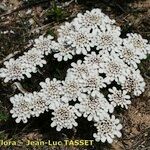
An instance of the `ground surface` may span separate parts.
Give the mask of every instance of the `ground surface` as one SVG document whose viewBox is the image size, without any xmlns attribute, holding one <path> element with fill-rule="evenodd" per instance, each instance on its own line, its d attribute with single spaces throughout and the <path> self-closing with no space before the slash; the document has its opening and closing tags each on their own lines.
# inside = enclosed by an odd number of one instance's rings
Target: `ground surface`
<svg viewBox="0 0 150 150">
<path fill-rule="evenodd" d="M 2 64 L 5 59 L 11 53 L 17 52 L 13 57 L 17 57 L 30 48 L 29 41 L 42 34 L 51 34 L 55 35 L 57 34 L 56 30 L 61 23 L 72 20 L 76 15 L 77 13 L 97 7 L 102 9 L 102 11 L 117 21 L 117 23 L 122 29 L 122 36 L 129 32 L 135 32 L 140 34 L 146 39 L 150 40 L 150 0 L 140 1 L 126 0 L 77 0 L 77 2 L 65 3 L 70 1 L 63 0 L 55 2 L 51 0 L 30 0 L 26 1 L 16 0 L 0 0 L 0 64 L 2 67 Z M 86 148 L 88 147 L 82 148 L 72 147 L 68 148 L 62 147 L 50 148 L 46 147 L 38 148 L 46 150 L 50 149 L 61 150 L 104 150 L 150 150 L 150 76 L 150 59 L 149 57 L 141 63 L 139 67 L 147 85 L 144 93 L 139 97 L 132 100 L 132 104 L 128 110 L 118 110 L 117 117 L 119 117 L 124 127 L 122 131 L 123 135 L 120 139 L 114 141 L 112 145 L 95 143 L 92 147 Z M 23 141 L 27 139 L 33 140 L 40 139 L 44 140 L 48 139 L 55 140 L 62 140 L 66 138 L 71 139 L 92 139 L 92 133 L 86 129 L 91 129 L 91 125 L 83 119 L 79 120 L 80 127 L 75 130 L 68 131 L 64 130 L 59 133 L 50 128 L 50 113 L 45 113 L 38 118 L 32 119 L 26 124 L 16 124 L 9 114 L 9 111 L 12 107 L 9 101 L 10 97 L 19 91 L 15 89 L 13 83 L 4 84 L 1 79 L 0 84 L 0 139 L 4 139 L 6 140 L 11 139 Z M 40 73 L 33 75 L 32 79 L 25 79 L 21 83 L 26 90 L 30 91 L 39 90 L 38 83 L 48 77 L 55 77 L 58 79 L 64 79 L 67 69 L 70 65 L 70 62 L 59 64 L 51 55 L 46 58 L 48 60 L 48 64 L 44 68 L 40 69 Z M 16 147 L 1 147 L 2 150 L 17 150 L 38 149 L 31 147 L 26 147 L 21 145 Z M 76 61 L 78 58 L 74 58 Z"/>
</svg>

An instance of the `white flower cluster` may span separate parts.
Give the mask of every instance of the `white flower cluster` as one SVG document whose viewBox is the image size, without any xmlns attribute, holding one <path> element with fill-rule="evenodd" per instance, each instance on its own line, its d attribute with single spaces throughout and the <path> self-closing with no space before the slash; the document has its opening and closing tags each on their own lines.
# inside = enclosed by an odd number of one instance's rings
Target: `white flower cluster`
<svg viewBox="0 0 150 150">
<path fill-rule="evenodd" d="M 34 44 L 32 49 L 27 52 L 25 52 L 23 56 L 20 56 L 17 60 L 11 59 L 4 63 L 5 67 L 0 69 L 0 77 L 5 78 L 3 82 L 7 82 L 10 80 L 19 80 L 24 79 L 24 75 L 31 79 L 31 73 L 37 73 L 37 66 L 44 67 L 42 66 L 47 63 L 44 59 L 44 54 L 47 55 L 53 51 L 55 52 L 54 57 L 59 61 L 63 61 L 61 60 L 67 61 L 68 59 L 72 59 L 74 55 L 81 54 L 88 55 L 87 53 L 94 48 L 99 51 L 103 54 L 108 52 L 115 53 L 120 58 L 127 64 L 137 69 L 137 64 L 139 64 L 141 59 L 145 59 L 146 55 L 150 53 L 150 46 L 147 40 L 142 38 L 140 34 L 127 34 L 127 38 L 125 39 L 120 38 L 121 29 L 115 25 L 115 20 L 111 20 L 109 17 L 102 13 L 100 9 L 94 9 L 91 11 L 87 11 L 83 14 L 79 13 L 75 19 L 70 23 L 67 22 L 58 29 L 58 36 L 57 41 L 52 41 L 53 37 L 49 35 L 48 37 L 41 36 L 37 39 L 34 40 Z"/>
<path fill-rule="evenodd" d="M 0 76 L 1 78 L 5 78 L 4 81 L 5 82 L 7 82 L 11 80 L 13 81 L 15 80 L 19 80 L 24 79 L 24 75 L 25 75 L 29 78 L 31 78 L 31 73 L 36 73 L 37 71 L 37 66 L 42 67 L 43 67 L 44 64 L 46 64 L 46 62 L 44 59 L 44 54 L 47 55 L 50 53 L 51 53 L 52 47 L 53 40 L 52 42 L 53 37 L 49 35 L 50 36 L 45 37 L 41 36 L 37 39 L 34 40 L 34 44 L 33 48 L 28 51 L 23 53 L 25 54 L 16 59 L 13 59 L 13 58 L 8 61 L 4 62 L 5 68 L 0 68 Z"/>
<path fill-rule="evenodd" d="M 62 82 L 55 79 L 51 80 L 48 78 L 44 81 L 46 82 L 41 82 L 40 85 L 43 88 L 38 92 L 37 92 L 22 94 L 15 95 L 15 96 L 10 98 L 11 103 L 13 104 L 13 108 L 10 112 L 12 113 L 12 117 L 15 118 L 17 123 L 21 122 L 26 123 L 28 118 L 29 119 L 32 115 L 32 117 L 39 117 L 40 114 L 46 112 L 44 111 L 52 110 L 53 112 L 54 117 L 52 119 L 53 122 L 51 124 L 52 127 L 56 126 L 57 131 L 59 131 L 63 128 L 71 129 L 73 126 L 77 126 L 79 124 L 74 120 L 81 116 L 81 114 L 74 106 L 70 106 L 68 102 L 72 100 L 70 97 L 68 97 L 68 101 L 65 101 L 64 95 L 65 96 L 67 95 L 63 94 L 65 93 L 64 89 L 66 89 L 66 93 L 68 91 L 68 92 L 67 96 L 71 96 L 74 98 L 73 96 L 77 96 L 72 94 L 76 93 L 75 92 L 74 89 L 73 84 L 68 85 L 64 86 Z M 70 88 L 73 91 L 70 91 L 70 93 L 66 87 Z"/>
<path fill-rule="evenodd" d="M 115 136 L 121 137 L 121 131 L 122 126 L 119 121 L 114 115 L 114 109 L 119 106 L 127 109 L 129 104 L 131 104 L 131 96 L 139 96 L 144 91 L 145 83 L 139 71 L 138 66 L 141 60 L 146 58 L 146 55 L 150 53 L 150 46 L 147 41 L 137 34 L 127 34 L 127 38 L 123 39 L 120 37 L 121 33 L 120 28 L 115 25 L 115 21 L 110 19 L 109 17 L 102 13 L 100 9 L 94 9 L 91 11 L 87 11 L 83 14 L 79 13 L 75 19 L 70 23 L 66 23 L 58 29 L 58 37 L 57 42 L 53 41 L 51 37 L 48 38 L 40 37 L 39 40 L 35 40 L 34 48 L 21 57 L 23 62 L 21 66 L 19 64 L 16 60 L 11 59 L 10 62 L 5 63 L 6 68 L 2 70 L 1 76 L 5 77 L 6 82 L 10 80 L 21 79 L 23 78 L 22 71 L 25 71 L 26 76 L 30 77 L 29 73 L 36 69 L 36 65 L 42 66 L 45 62 L 42 58 L 45 52 L 46 56 L 52 49 L 55 53 L 54 56 L 59 61 L 72 59 L 73 55 L 80 54 L 86 55 L 83 61 L 79 60 L 75 63 L 71 63 L 71 68 L 68 69 L 66 77 L 64 81 L 60 81 L 55 78 L 51 80 L 48 78 L 43 82 L 40 83 L 41 89 L 39 92 L 28 93 L 24 95 L 20 94 L 16 95 L 10 99 L 13 106 L 11 112 L 17 123 L 21 121 L 25 122 L 32 116 L 37 117 L 45 111 L 51 110 L 53 115 L 52 119 L 51 127 L 56 127 L 57 132 L 65 128 L 70 129 L 78 125 L 77 118 L 83 116 L 89 121 L 93 121 L 97 131 L 93 136 L 97 142 L 98 141 L 112 143 Z M 31 52 L 33 55 L 29 56 Z"/>
<path fill-rule="evenodd" d="M 23 123 L 27 123 L 27 119 L 31 117 L 31 116 L 35 116 L 37 117 L 42 113 L 44 113 L 44 111 L 48 110 L 48 106 L 46 104 L 46 100 L 42 98 L 38 92 L 32 92 L 34 93 L 29 93 L 24 95 L 20 94 L 16 95 L 15 96 L 10 98 L 11 103 L 13 104 L 13 109 L 9 112 L 11 113 L 13 118 L 16 118 L 17 116 L 16 122 L 19 123 L 21 121 L 23 121 Z"/>
</svg>

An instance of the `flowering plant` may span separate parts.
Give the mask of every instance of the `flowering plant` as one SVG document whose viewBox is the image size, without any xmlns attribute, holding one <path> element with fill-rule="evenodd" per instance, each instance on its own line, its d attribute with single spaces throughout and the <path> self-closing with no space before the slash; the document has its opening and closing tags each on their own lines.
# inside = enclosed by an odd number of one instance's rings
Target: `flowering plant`
<svg viewBox="0 0 150 150">
<path fill-rule="evenodd" d="M 45 82 L 40 82 L 41 89 L 39 92 L 35 91 L 33 93 L 17 94 L 10 98 L 10 100 L 13 105 L 11 112 L 13 118 L 16 118 L 17 123 L 21 122 L 26 123 L 30 117 L 37 117 L 42 113 L 51 110 L 53 115 L 52 119 L 51 127 L 56 127 L 57 132 L 65 128 L 69 129 L 78 126 L 77 117 L 85 117 L 89 121 L 93 121 L 97 131 L 93 136 L 97 142 L 98 141 L 112 143 L 115 136 L 121 137 L 121 133 L 120 131 L 122 127 L 119 120 L 115 118 L 114 113 L 115 108 L 120 106 L 127 109 L 132 100 L 132 96 L 139 96 L 144 90 L 145 86 L 145 82 L 138 69 L 138 65 L 142 59 L 145 59 L 150 52 L 150 45 L 147 40 L 142 38 L 141 35 L 134 33 L 129 33 L 125 39 L 120 37 L 121 33 L 120 27 L 116 26 L 115 21 L 109 18 L 109 17 L 102 13 L 100 9 L 94 9 L 91 11 L 87 11 L 83 14 L 79 13 L 75 19 L 70 23 L 67 22 L 58 29 L 58 37 L 56 41 L 50 35 L 46 37 L 42 36 L 34 40 L 33 48 L 17 59 L 11 59 L 4 63 L 5 67 L 0 69 L 0 77 L 4 78 L 4 82 L 19 80 L 24 79 L 25 75 L 29 78 L 31 78 L 31 73 L 37 73 L 37 66 L 43 67 L 46 63 L 44 56 L 54 52 L 54 57 L 59 61 L 66 61 L 73 58 L 73 56 L 81 54 L 85 55 L 84 60 L 80 60 L 71 63 L 71 67 L 67 71 L 66 77 L 64 81 L 60 81 L 54 78 L 55 79 L 46 78 Z"/>
</svg>

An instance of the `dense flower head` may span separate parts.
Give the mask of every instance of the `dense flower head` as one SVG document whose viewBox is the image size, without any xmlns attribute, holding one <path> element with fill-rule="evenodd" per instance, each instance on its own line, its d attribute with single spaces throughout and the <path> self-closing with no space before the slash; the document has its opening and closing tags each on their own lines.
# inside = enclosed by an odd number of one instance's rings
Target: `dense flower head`
<svg viewBox="0 0 150 150">
<path fill-rule="evenodd" d="M 109 55 L 106 51 L 106 54 L 104 51 L 100 51 L 99 54 L 95 54 L 97 53 L 93 51 L 91 53 L 86 55 L 84 58 L 84 63 L 93 67 L 97 69 L 99 69 L 102 64 L 105 63 Z"/>
<path fill-rule="evenodd" d="M 96 127 L 97 131 L 97 133 L 94 133 L 93 136 L 98 143 L 100 141 L 104 143 L 106 141 L 108 141 L 108 143 L 112 143 L 114 138 L 116 137 L 114 136 L 121 137 L 121 133 L 120 130 L 122 129 L 122 125 L 119 123 L 119 119 L 115 119 L 115 117 L 113 114 L 110 118 L 110 116 L 104 116 L 106 117 L 102 119 L 95 123 L 94 126 Z"/>
<path fill-rule="evenodd" d="M 51 127 L 55 127 L 56 125 L 56 130 L 58 131 L 62 130 L 62 128 L 72 129 L 75 125 L 75 127 L 79 125 L 78 124 L 76 121 L 77 117 L 77 115 L 80 116 L 82 115 L 75 109 L 75 107 L 67 105 L 69 104 L 67 103 L 59 103 L 54 105 L 52 105 L 54 106 L 50 108 L 53 110 L 52 114 L 53 116 L 51 120 L 52 120 Z"/>
<path fill-rule="evenodd" d="M 126 74 L 126 70 L 128 67 L 123 61 L 123 60 L 118 57 L 118 56 L 114 54 L 112 55 L 111 55 L 107 58 L 109 59 L 106 59 L 105 63 L 101 64 L 99 71 L 101 73 L 105 73 L 108 80 L 112 81 L 115 80 L 117 82 L 123 82 L 125 79 Z"/>
<path fill-rule="evenodd" d="M 113 89 L 109 89 L 109 92 L 112 94 L 108 94 L 109 100 L 114 107 L 118 106 L 117 105 L 122 107 L 123 109 L 125 107 L 127 109 L 129 104 L 131 104 L 130 97 L 131 96 L 127 95 L 127 91 L 123 90 L 124 91 L 120 90 L 119 90 L 115 87 L 111 88 Z"/>
<path fill-rule="evenodd" d="M 83 92 L 91 93 L 93 91 L 99 91 L 101 87 L 102 88 L 106 87 L 106 84 L 104 78 L 98 75 L 98 73 L 97 73 L 90 75 L 86 77 L 81 80 L 80 79 L 80 84 L 82 84 L 82 88 Z"/>
<path fill-rule="evenodd" d="M 91 30 L 99 29 L 107 24 L 114 24 L 115 22 L 115 20 L 111 20 L 109 17 L 102 13 L 100 9 L 94 9 L 91 11 L 87 11 L 83 14 L 80 13 L 76 16 L 78 17 L 74 19 L 73 22 L 74 26 L 77 28 L 88 28 L 89 30 L 93 29 Z"/>
<path fill-rule="evenodd" d="M 120 28 L 113 28 L 109 25 L 108 25 L 101 30 L 103 31 L 98 30 L 98 31 L 95 30 L 93 34 L 95 35 L 94 38 L 95 36 L 96 49 L 99 50 L 111 51 L 115 51 L 119 50 L 117 49 L 122 43 L 122 39 L 119 37 L 121 33 L 120 30 Z"/>
<path fill-rule="evenodd" d="M 103 118 L 108 115 L 108 111 L 113 111 L 113 108 L 105 98 L 103 94 L 101 93 L 91 93 L 91 95 L 87 95 L 87 96 L 83 98 L 79 98 L 79 101 L 80 103 L 75 104 L 75 108 L 77 108 L 83 115 L 85 117 L 89 120 L 87 121 L 91 121 L 93 120 L 98 121 L 98 120 Z"/>
<path fill-rule="evenodd" d="M 14 95 L 16 96 L 10 98 L 10 100 L 13 105 L 13 107 L 10 112 L 11 113 L 13 118 L 16 118 L 16 123 L 18 123 L 22 121 L 23 123 L 27 123 L 27 119 L 29 119 L 31 117 L 32 113 L 32 109 L 33 105 L 31 97 L 32 96 L 28 94 L 24 96 L 25 95 L 19 94 L 18 95 Z"/>
<path fill-rule="evenodd" d="M 24 79 L 23 73 L 24 75 L 25 71 L 22 65 L 19 64 L 23 64 L 22 63 L 20 59 L 17 59 L 17 61 L 12 58 L 13 59 L 11 59 L 8 61 L 4 62 L 4 64 L 6 68 L 1 68 L 0 71 L 0 77 L 6 78 L 4 80 L 4 82 L 7 82 L 11 80 L 13 81 L 14 80 L 19 80 Z"/>
<path fill-rule="evenodd" d="M 47 104 L 51 104 L 52 101 L 59 101 L 61 96 L 63 93 L 62 84 L 61 86 L 61 81 L 60 81 L 55 78 L 52 79 L 54 80 L 50 80 L 48 77 L 47 79 L 46 77 L 45 82 L 41 82 L 40 85 L 42 87 L 41 91 L 41 95 L 42 93 L 44 98 L 45 97 L 47 100 Z"/>
<path fill-rule="evenodd" d="M 30 78 L 31 76 L 31 74 L 29 73 L 36 72 L 37 70 L 37 66 L 43 67 L 44 64 L 46 64 L 46 61 L 43 59 L 44 57 L 40 51 L 38 51 L 34 48 L 32 49 L 27 52 L 25 52 L 23 56 L 19 58 L 22 60 L 22 64 L 21 64 L 23 67 L 25 71 L 25 75 Z"/>
<path fill-rule="evenodd" d="M 88 51 L 89 52 L 91 49 L 91 47 L 94 47 L 94 43 L 93 36 L 88 30 L 84 29 L 81 29 L 77 31 L 71 31 L 69 35 L 68 37 L 67 35 L 67 40 L 66 42 L 74 48 L 75 48 L 75 53 L 78 54 L 82 54 L 86 55 Z"/>
<path fill-rule="evenodd" d="M 140 63 L 140 59 L 139 55 L 135 49 L 130 47 L 131 46 L 128 45 L 120 47 L 120 51 L 118 53 L 119 57 L 128 65 L 134 67 L 135 69 L 139 66 L 136 65 Z"/>
<path fill-rule="evenodd" d="M 129 38 L 125 39 L 124 40 L 124 45 L 128 45 L 129 46 L 133 49 L 135 50 L 138 55 L 140 59 L 145 59 L 147 54 L 148 52 L 149 54 L 150 49 L 150 45 L 148 44 L 148 40 L 141 38 L 143 37 L 139 34 L 133 33 L 128 33 L 127 36 Z"/>
<path fill-rule="evenodd" d="M 42 113 L 43 113 L 48 110 L 48 107 L 46 99 L 43 98 L 41 94 L 40 96 L 40 93 L 36 92 L 33 92 L 32 96 L 31 100 L 32 99 L 33 106 L 32 111 L 32 116 L 40 117 L 38 116 Z"/>
<path fill-rule="evenodd" d="M 75 63 L 73 63 L 75 62 L 71 63 L 71 67 L 73 68 L 69 68 L 67 71 L 66 79 L 67 78 L 81 79 L 85 78 L 90 75 L 93 74 L 97 73 L 97 69 L 96 71 L 94 67 L 93 69 L 93 66 L 88 64 L 83 63 L 81 60 L 79 60 Z"/>
<path fill-rule="evenodd" d="M 71 100 L 76 101 L 78 97 L 82 97 L 83 95 L 81 91 L 82 91 L 82 88 L 81 88 L 79 83 L 78 80 L 67 79 L 64 81 L 62 81 L 63 86 L 63 90 L 64 94 L 62 98 L 62 100 L 66 102 L 71 101 Z"/>
<path fill-rule="evenodd" d="M 49 35 L 46 37 L 45 38 L 42 34 L 40 37 L 34 40 L 34 48 L 35 48 L 43 54 L 48 55 L 50 52 L 51 54 L 52 48 L 52 41 L 53 37 L 50 35 Z"/>
<path fill-rule="evenodd" d="M 121 84 L 122 85 L 122 89 L 123 89 L 132 94 L 136 96 L 139 96 L 143 91 L 144 93 L 145 87 L 145 83 L 143 77 L 141 75 L 139 70 L 133 70 L 131 67 L 128 71 L 126 78 Z"/>
<path fill-rule="evenodd" d="M 57 58 L 58 61 L 62 61 L 62 60 L 66 61 L 73 58 L 73 55 L 75 55 L 75 49 L 69 45 L 66 44 L 62 41 L 58 39 L 58 42 L 53 43 L 53 51 L 57 52 L 54 54 L 54 58 Z"/>
<path fill-rule="evenodd" d="M 29 50 L 31 51 L 25 52 L 23 57 L 21 57 L 22 61 L 26 61 L 23 63 L 27 63 L 25 64 L 29 65 L 29 69 L 31 64 L 31 66 L 36 66 L 37 65 L 41 67 L 44 66 L 42 65 L 46 63 L 46 61 L 41 59 L 45 57 L 40 53 L 42 52 L 38 51 L 34 48 L 33 49 Z"/>
<path fill-rule="evenodd" d="M 61 27 L 57 30 L 58 32 L 58 40 L 60 40 L 60 39 L 64 41 L 64 43 L 67 39 L 67 36 L 69 36 L 71 31 L 75 31 L 75 27 L 72 23 L 66 22 L 64 23 L 66 24 L 59 26 Z"/>
</svg>

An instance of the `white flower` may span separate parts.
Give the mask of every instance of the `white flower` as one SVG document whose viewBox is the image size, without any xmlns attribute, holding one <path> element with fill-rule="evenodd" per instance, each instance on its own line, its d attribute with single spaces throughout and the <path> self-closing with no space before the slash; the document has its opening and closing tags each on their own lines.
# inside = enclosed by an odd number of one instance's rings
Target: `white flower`
<svg viewBox="0 0 150 150">
<path fill-rule="evenodd" d="M 101 142 L 105 143 L 104 142 L 108 141 L 108 143 L 112 143 L 114 138 L 116 137 L 114 136 L 121 137 L 121 133 L 120 130 L 122 129 L 122 125 L 119 123 L 119 119 L 115 119 L 115 115 L 114 117 L 113 114 L 111 118 L 108 116 L 101 120 L 100 120 L 96 123 L 93 125 L 96 127 L 97 131 L 97 133 L 94 133 L 93 136 L 97 142 L 101 141 Z"/>
<path fill-rule="evenodd" d="M 99 67 L 100 69 L 100 64 L 102 64 L 108 59 L 106 58 L 110 55 L 107 53 L 107 54 L 103 52 L 105 51 L 100 51 L 99 55 L 98 53 L 97 55 L 96 53 L 92 51 L 91 54 L 87 54 L 85 58 L 84 56 L 84 63 L 98 69 Z"/>
<path fill-rule="evenodd" d="M 95 92 L 100 90 L 100 88 L 102 88 L 106 87 L 106 84 L 104 79 L 102 79 L 104 78 L 98 75 L 100 74 L 96 73 L 94 74 L 92 74 L 86 77 L 81 80 L 79 80 L 79 81 L 82 86 L 83 93 L 84 92 L 92 93 L 91 92 L 91 91 L 95 91 Z"/>
<path fill-rule="evenodd" d="M 22 64 L 21 64 L 24 68 L 26 76 L 30 78 L 31 76 L 30 72 L 31 73 L 32 72 L 36 72 L 37 70 L 36 66 L 37 67 L 38 66 L 43 67 L 43 65 L 47 63 L 46 62 L 44 59 L 41 58 L 44 58 L 43 54 L 41 52 L 34 48 L 33 48 L 27 52 L 25 52 L 23 56 L 20 57 L 21 61 L 22 59 Z"/>
<path fill-rule="evenodd" d="M 65 22 L 65 24 L 60 26 L 61 27 L 57 30 L 58 32 L 58 39 L 61 39 L 62 41 L 66 41 L 66 37 L 70 35 L 70 31 L 75 31 L 75 29 L 72 23 Z"/>
<path fill-rule="evenodd" d="M 69 106 L 68 102 L 67 104 L 61 103 L 56 104 L 58 105 L 53 105 L 53 107 L 51 109 L 55 112 L 52 112 L 52 115 L 55 117 L 52 117 L 51 121 L 52 119 L 51 127 L 55 127 L 56 125 L 56 130 L 59 131 L 63 129 L 63 128 L 72 129 L 75 125 L 75 127 L 79 125 L 78 124 L 75 119 L 77 119 L 77 115 L 80 116 L 82 115 L 74 108 L 76 107 L 70 106 Z"/>
<path fill-rule="evenodd" d="M 66 79 L 70 79 L 68 80 L 72 79 L 77 80 L 85 78 L 88 76 L 96 74 L 97 76 L 98 70 L 91 65 L 83 63 L 81 60 L 78 60 L 77 63 L 71 63 L 72 68 L 69 68 L 67 71 Z"/>
<path fill-rule="evenodd" d="M 10 101 L 13 105 L 13 107 L 10 112 L 11 113 L 13 118 L 16 118 L 16 123 L 20 123 L 18 122 L 23 121 L 23 123 L 27 123 L 27 119 L 31 117 L 33 104 L 31 100 L 31 95 L 29 94 L 23 96 L 22 94 L 17 94 L 19 95 L 15 95 L 15 96 L 10 98 Z"/>
<path fill-rule="evenodd" d="M 135 70 L 131 68 L 131 69 L 126 70 L 128 71 L 128 72 L 126 76 L 126 80 L 125 80 L 121 83 L 122 87 L 122 89 L 126 90 L 128 92 L 133 93 L 133 95 L 138 96 L 143 92 L 144 92 L 145 88 L 145 83 L 143 78 L 140 74 L 140 71 L 138 70 L 135 71 Z"/>
<path fill-rule="evenodd" d="M 94 29 L 92 30 L 97 29 L 102 27 L 100 26 L 104 26 L 106 23 L 113 24 L 116 22 L 113 20 L 109 19 L 109 17 L 102 13 L 100 9 L 93 9 L 90 11 L 86 11 L 83 15 L 80 13 L 78 13 L 77 18 L 74 19 L 72 23 L 73 23 L 76 28 L 88 28 L 89 30 Z"/>
<path fill-rule="evenodd" d="M 75 56 L 75 49 L 59 40 L 58 39 L 58 43 L 53 44 L 56 46 L 53 46 L 53 51 L 57 52 L 54 54 L 54 58 L 57 58 L 58 61 L 63 61 L 61 60 L 67 61 L 68 59 L 72 59 L 73 57 L 74 54 Z"/>
<path fill-rule="evenodd" d="M 132 67 L 137 68 L 137 64 L 141 63 L 140 62 L 140 60 L 139 56 L 135 50 L 135 49 L 128 46 L 122 46 L 120 49 L 120 51 L 118 53 L 121 59 L 124 59 L 122 60 L 130 66 L 134 66 Z"/>
<path fill-rule="evenodd" d="M 52 45 L 52 41 L 53 37 L 50 35 L 49 35 L 46 37 L 45 38 L 42 34 L 40 37 L 34 40 L 35 44 L 34 42 L 34 48 L 35 48 L 43 54 L 48 55 L 50 52 L 51 54 Z"/>
<path fill-rule="evenodd" d="M 64 94 L 62 98 L 62 100 L 66 102 L 71 101 L 71 100 L 76 101 L 78 97 L 83 97 L 84 96 L 81 92 L 82 89 L 81 88 L 77 80 L 66 79 L 65 81 L 62 81 L 63 86 L 63 90 Z"/>
<path fill-rule="evenodd" d="M 77 63 L 73 63 L 75 62 L 71 63 L 72 68 L 68 69 L 67 72 L 68 73 L 72 74 L 78 78 L 82 78 L 83 76 L 87 76 L 89 73 L 87 65 L 83 64 L 81 60 L 78 60 Z"/>
<path fill-rule="evenodd" d="M 100 73 L 105 73 L 106 75 L 106 79 L 107 79 L 111 81 L 115 80 L 116 82 L 120 82 L 119 83 L 124 81 L 125 79 L 126 73 L 126 69 L 129 67 L 116 55 L 110 55 L 106 62 L 103 64 L 101 66 L 99 70 Z"/>
<path fill-rule="evenodd" d="M 31 99 L 33 104 L 32 112 L 32 116 L 40 117 L 39 116 L 40 114 L 45 112 L 45 110 L 46 112 L 48 108 L 47 104 L 46 99 L 45 100 L 43 96 L 42 98 L 42 94 L 41 96 L 38 92 L 33 92 L 32 97 L 31 95 Z"/>
<path fill-rule="evenodd" d="M 85 117 L 89 120 L 87 121 L 91 121 L 93 120 L 97 121 L 101 118 L 102 120 L 105 116 L 109 115 L 108 114 L 109 109 L 112 113 L 113 109 L 113 108 L 108 102 L 105 98 L 103 94 L 99 93 L 97 93 L 95 94 L 88 95 L 84 98 L 81 98 L 79 99 L 80 103 L 75 104 L 75 108 L 77 108 L 83 115 Z"/>
<path fill-rule="evenodd" d="M 129 38 L 125 39 L 124 38 L 123 44 L 129 46 L 134 49 L 135 49 L 136 53 L 137 54 L 138 54 L 140 59 L 145 59 L 148 52 L 149 50 L 150 52 L 150 46 L 148 44 L 148 40 L 142 38 L 142 36 L 138 34 L 134 33 L 131 33 L 127 34 L 127 36 Z"/>
<path fill-rule="evenodd" d="M 52 80 L 51 81 L 48 77 L 47 79 L 46 77 L 45 82 L 41 82 L 40 85 L 42 88 L 40 93 L 42 93 L 41 97 L 42 96 L 46 98 L 44 99 L 47 99 L 47 104 L 52 104 L 50 103 L 57 101 L 55 102 L 60 101 L 60 98 L 63 93 L 62 88 L 61 81 L 55 79 L 55 78 Z"/>
<path fill-rule="evenodd" d="M 0 71 L 0 76 L 1 78 L 5 78 L 4 81 L 5 82 L 7 82 L 11 80 L 19 80 L 24 79 L 24 78 L 23 74 L 25 73 L 24 68 L 23 68 L 21 60 L 19 59 L 14 60 L 12 57 L 9 61 L 4 62 L 5 68 L 1 68 Z"/>
<path fill-rule="evenodd" d="M 81 30 L 79 30 L 74 32 L 70 32 L 70 34 L 67 38 L 67 44 L 71 45 L 74 49 L 75 48 L 76 55 L 77 54 L 81 54 L 81 53 L 85 55 L 87 54 L 87 52 L 91 50 L 91 47 L 94 47 L 94 41 L 91 33 L 87 33 L 90 31 L 83 29 Z"/>
<path fill-rule="evenodd" d="M 1 68 L 0 71 L 0 77 L 5 77 L 5 78 L 4 82 L 8 82 L 10 80 L 19 80 L 24 79 L 24 73 L 29 79 L 31 76 L 31 74 L 29 73 L 34 72 L 34 74 L 37 70 L 36 67 L 38 66 L 43 67 L 43 65 L 47 63 L 46 62 L 44 59 L 41 58 L 44 58 L 43 54 L 46 49 L 48 50 L 51 46 L 50 44 L 46 42 L 50 41 L 50 43 L 52 42 L 49 40 L 53 37 L 49 36 L 46 38 L 45 38 L 42 36 L 40 36 L 39 39 L 35 39 L 35 43 L 34 48 L 33 48 L 27 52 L 25 52 L 23 56 L 21 56 L 17 59 L 16 60 L 12 59 L 6 62 L 4 62 L 4 66 L 5 64 L 6 68 Z M 47 41 L 45 41 L 46 39 Z"/>
<path fill-rule="evenodd" d="M 67 72 L 66 78 L 73 78 L 79 80 L 77 79 L 81 79 L 85 77 L 86 77 L 91 74 L 94 74 L 97 70 L 94 69 L 93 66 L 86 64 L 85 64 L 80 60 L 78 60 L 77 63 L 71 63 L 72 68 L 68 69 Z"/>
<path fill-rule="evenodd" d="M 120 30 L 120 28 L 114 28 L 109 25 L 105 26 L 107 27 L 103 27 L 105 28 L 101 30 L 103 31 L 98 31 L 100 30 L 96 31 L 96 29 L 93 34 L 94 36 L 95 34 L 95 38 L 96 46 L 97 46 L 96 49 L 99 50 L 114 51 L 118 51 L 118 50 L 117 46 L 118 48 L 122 43 L 122 39 L 119 37 L 121 33 Z"/>
<path fill-rule="evenodd" d="M 129 104 L 131 104 L 130 97 L 131 96 L 127 95 L 127 91 L 123 90 L 124 91 L 120 90 L 116 90 L 118 89 L 115 87 L 111 88 L 113 89 L 109 89 L 109 92 L 112 94 L 108 94 L 109 100 L 110 102 L 111 100 L 111 103 L 115 108 L 117 105 L 122 107 L 123 109 L 125 107 L 127 109 Z"/>
</svg>

